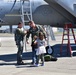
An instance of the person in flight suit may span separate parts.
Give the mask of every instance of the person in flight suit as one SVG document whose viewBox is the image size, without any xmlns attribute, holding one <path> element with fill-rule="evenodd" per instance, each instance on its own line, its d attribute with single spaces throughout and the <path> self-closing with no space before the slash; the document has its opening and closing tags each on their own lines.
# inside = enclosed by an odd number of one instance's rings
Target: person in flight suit
<svg viewBox="0 0 76 75">
<path fill-rule="evenodd" d="M 41 27 L 43 26 L 37 25 L 33 22 L 35 21 L 29 21 L 29 24 L 30 28 L 31 29 L 27 30 L 26 40 L 27 44 L 29 44 L 28 40 L 31 33 L 32 43 L 34 39 L 33 40 L 34 36 L 36 36 L 38 37 L 39 36 L 39 32 L 42 32 L 43 33 L 45 38 L 46 38 L 46 33 L 44 29 Z M 32 48 L 32 64 L 35 64 L 36 62 L 36 52 L 31 44 Z"/>
<path fill-rule="evenodd" d="M 22 60 L 22 56 L 24 43 L 24 37 L 26 33 L 26 31 L 24 31 L 23 27 L 23 23 L 19 22 L 18 25 L 18 26 L 15 31 L 15 41 L 18 48 L 17 57 L 17 64 L 20 65 L 24 65 L 24 62 Z"/>
</svg>

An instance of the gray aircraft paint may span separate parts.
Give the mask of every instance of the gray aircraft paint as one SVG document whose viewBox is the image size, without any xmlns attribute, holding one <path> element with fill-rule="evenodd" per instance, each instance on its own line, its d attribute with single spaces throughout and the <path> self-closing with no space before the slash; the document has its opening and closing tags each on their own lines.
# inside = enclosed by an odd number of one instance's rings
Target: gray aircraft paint
<svg viewBox="0 0 76 75">
<path fill-rule="evenodd" d="M 65 9 L 63 8 L 59 5 L 54 2 L 51 2 L 53 4 L 47 4 L 45 1 L 49 1 L 47 2 L 53 1 L 55 0 L 47 0 L 43 1 L 45 0 L 32 0 L 32 5 L 33 15 L 33 19 L 35 22 L 35 23 L 39 24 L 44 25 L 44 24 L 53 26 L 58 27 L 63 27 L 64 23 L 66 22 L 70 22 L 75 23 L 76 18 L 74 17 L 76 16 L 74 16 L 69 12 Z M 0 14 L 0 18 L 6 23 L 3 23 L 3 24 L 16 25 L 20 20 L 21 22 L 21 18 L 20 17 L 10 16 L 4 16 L 7 14 L 13 14 L 14 13 L 19 14 L 20 13 L 19 8 L 20 10 L 20 3 L 18 0 L 12 10 L 11 9 L 13 5 L 15 0 L 9 1 L 10 2 L 4 1 L 1 0 L 0 3 L 0 11 L 1 9 Z M 63 4 L 68 5 L 66 6 L 72 10 L 73 10 L 73 3 L 74 5 L 76 1 L 74 0 L 56 0 L 58 1 L 62 1 Z M 0 25 L 2 25 L 2 22 L 1 24 Z"/>
</svg>

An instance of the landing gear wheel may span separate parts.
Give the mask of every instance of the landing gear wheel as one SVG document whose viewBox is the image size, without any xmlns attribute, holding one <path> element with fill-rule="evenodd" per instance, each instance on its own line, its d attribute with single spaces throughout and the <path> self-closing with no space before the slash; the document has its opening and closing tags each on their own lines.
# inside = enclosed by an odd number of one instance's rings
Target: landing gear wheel
<svg viewBox="0 0 76 75">
<path fill-rule="evenodd" d="M 51 46 L 47 46 L 46 49 L 46 54 L 52 55 L 54 51 L 52 47 Z"/>
</svg>

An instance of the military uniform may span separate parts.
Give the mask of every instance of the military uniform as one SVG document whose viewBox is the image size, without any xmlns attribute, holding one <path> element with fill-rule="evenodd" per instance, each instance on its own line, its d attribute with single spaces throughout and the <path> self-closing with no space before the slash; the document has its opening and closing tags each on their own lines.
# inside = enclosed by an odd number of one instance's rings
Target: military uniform
<svg viewBox="0 0 76 75">
<path fill-rule="evenodd" d="M 44 29 L 39 25 L 35 25 L 37 26 L 35 28 L 31 27 L 30 28 L 27 33 L 26 38 L 26 40 L 28 40 L 31 33 L 32 43 L 33 41 L 34 36 L 39 36 L 39 32 L 43 32 L 45 39 L 46 37 L 46 33 Z M 36 52 L 33 47 L 32 45 L 32 63 L 35 63 L 36 53 Z"/>
<path fill-rule="evenodd" d="M 24 39 L 25 33 L 23 29 L 24 28 L 17 28 L 15 32 L 15 41 L 18 48 L 17 57 L 17 62 L 18 64 L 22 62 L 22 56 L 24 43 Z"/>
<path fill-rule="evenodd" d="M 46 37 L 46 33 L 44 29 L 39 25 L 38 24 L 34 30 L 32 27 L 31 27 L 27 33 L 26 38 L 26 40 L 28 40 L 31 33 L 32 34 L 31 37 L 33 42 L 33 37 L 35 36 L 39 36 L 39 32 L 43 32 L 45 39 Z"/>
</svg>

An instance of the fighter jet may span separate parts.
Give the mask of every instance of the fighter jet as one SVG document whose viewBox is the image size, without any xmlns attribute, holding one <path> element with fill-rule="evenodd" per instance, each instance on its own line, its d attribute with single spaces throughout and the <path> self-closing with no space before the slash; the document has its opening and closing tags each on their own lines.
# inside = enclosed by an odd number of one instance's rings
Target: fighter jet
<svg viewBox="0 0 76 75">
<path fill-rule="evenodd" d="M 31 0 L 31 4 L 32 16 L 33 19 L 36 24 L 45 25 L 50 25 L 54 27 L 63 27 L 64 25 L 64 23 L 69 22 L 73 23 L 75 27 L 76 21 L 76 10 L 75 12 L 76 7 L 75 2 L 76 4 L 76 0 Z M 17 25 L 19 21 L 23 20 L 20 18 L 22 17 L 17 15 L 21 15 L 21 5 L 20 1 L 23 1 L 24 6 L 26 9 L 26 0 L 0 0 L 0 25 L 8 25 L 6 24 L 11 25 Z"/>
</svg>

